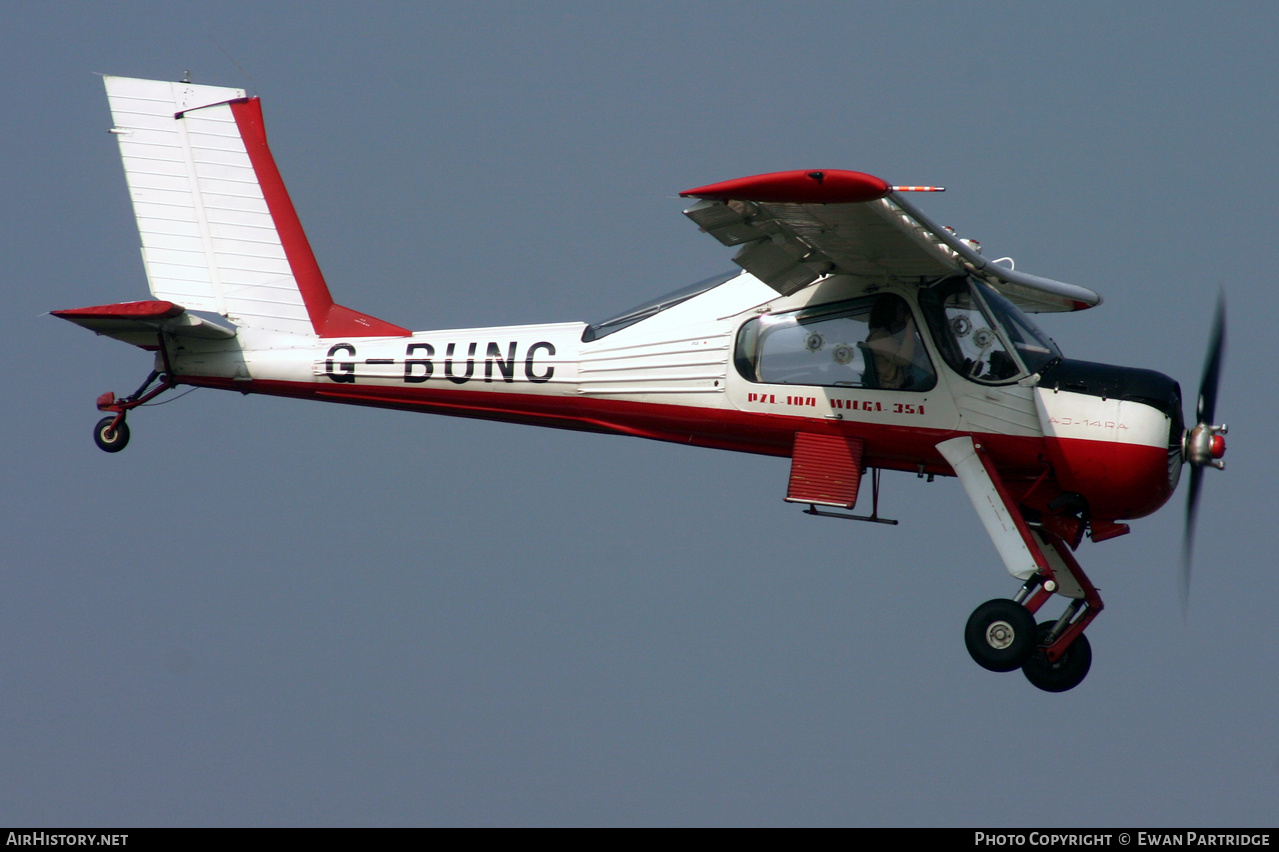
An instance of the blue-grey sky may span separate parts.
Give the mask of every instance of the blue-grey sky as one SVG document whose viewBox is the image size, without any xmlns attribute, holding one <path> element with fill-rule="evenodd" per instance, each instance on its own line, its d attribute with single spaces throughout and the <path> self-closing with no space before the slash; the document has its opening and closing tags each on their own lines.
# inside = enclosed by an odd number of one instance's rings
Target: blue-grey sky
<svg viewBox="0 0 1279 852">
<path fill-rule="evenodd" d="M 2 171 L 6 436 L 0 628 L 0 823 L 37 825 L 692 824 L 1015 825 L 1275 825 L 1279 794 L 1279 703 L 1274 660 L 1276 454 L 1264 448 L 1275 422 L 1276 69 L 1274 4 L 1102 3 L 148 3 L 1 3 L 0 68 L 7 83 Z M 91 72 L 175 79 L 188 69 L 196 82 L 245 87 L 262 97 L 271 145 L 337 300 L 414 329 L 593 319 L 729 267 L 729 253 L 680 216 L 679 190 L 737 176 L 790 168 L 846 168 L 949 189 L 918 201 L 932 215 L 1027 270 L 1101 291 L 1102 307 L 1040 322 L 1071 357 L 1158 369 L 1196 387 L 1217 288 L 1229 294 L 1230 346 L 1219 412 L 1231 425 L 1227 470 L 1206 482 L 1190 616 L 1183 620 L 1175 581 L 1184 495 L 1121 538 L 1079 550 L 1108 607 L 1091 628 L 1094 670 L 1078 690 L 1055 696 L 974 666 L 962 646 L 963 623 L 977 603 L 1015 591 L 956 481 L 885 475 L 882 512 L 903 521 L 896 529 L 812 519 L 784 501 L 786 461 L 625 439 L 198 391 L 171 405 L 134 412 L 132 446 L 110 457 L 91 443 L 97 394 L 132 391 L 150 368 L 148 355 L 43 315 L 43 311 L 147 297 L 135 229 L 100 79 Z"/>
</svg>

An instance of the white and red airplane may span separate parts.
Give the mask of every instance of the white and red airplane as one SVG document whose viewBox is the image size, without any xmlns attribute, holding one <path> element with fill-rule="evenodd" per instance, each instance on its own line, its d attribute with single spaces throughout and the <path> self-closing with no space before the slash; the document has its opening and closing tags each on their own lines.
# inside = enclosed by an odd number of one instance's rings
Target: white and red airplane
<svg viewBox="0 0 1279 852">
<path fill-rule="evenodd" d="M 1102 600 L 1073 555 L 1085 535 L 1099 543 L 1130 531 L 1123 521 L 1149 515 L 1171 498 L 1184 464 L 1191 465 L 1183 585 L 1188 583 L 1190 541 L 1203 466 L 1223 467 L 1225 425 L 1213 425 L 1224 333 L 1223 311 L 1218 310 L 1194 424 L 1185 429 L 1179 385 L 1161 373 L 1066 359 L 1025 312 L 1086 310 L 1102 300 L 1088 289 L 1021 273 L 1007 260 L 993 261 L 918 210 L 907 194 L 938 187 L 893 186 L 866 173 L 832 170 L 779 172 L 713 184 L 681 193 L 697 201 L 684 212 L 703 231 L 737 250 L 734 260 L 743 271 L 707 279 L 603 321 L 416 332 L 334 303 L 268 147 L 259 102 L 244 90 L 106 76 L 106 88 L 141 237 L 144 265 L 153 299 L 52 312 L 57 316 L 154 353 L 154 371 L 131 396 L 101 395 L 95 441 L 106 452 L 121 451 L 129 440 L 126 413 L 178 384 L 633 436 L 792 458 L 786 500 L 806 505 L 811 514 L 896 524 L 877 516 L 881 470 L 958 477 L 1009 572 L 1024 583 L 1014 598 L 985 602 L 969 618 L 964 639 L 975 661 L 994 672 L 1018 669 L 1038 688 L 1063 692 L 1084 680 L 1092 660 L 1085 629 L 1102 609 Z M 853 510 L 865 472 L 871 471 L 873 510 L 867 517 L 834 510 Z M 1036 624 L 1035 615 L 1053 594 L 1067 600 L 1062 616 Z"/>
</svg>

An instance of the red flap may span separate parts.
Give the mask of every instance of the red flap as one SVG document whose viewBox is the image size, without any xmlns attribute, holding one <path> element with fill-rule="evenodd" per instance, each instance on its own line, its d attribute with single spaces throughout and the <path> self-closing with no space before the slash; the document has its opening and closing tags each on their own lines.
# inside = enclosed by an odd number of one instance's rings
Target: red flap
<svg viewBox="0 0 1279 852">
<path fill-rule="evenodd" d="M 798 432 L 795 436 L 787 501 L 839 507 L 852 509 L 856 503 L 861 474 L 863 442 L 860 438 L 847 438 L 840 436 Z"/>
</svg>

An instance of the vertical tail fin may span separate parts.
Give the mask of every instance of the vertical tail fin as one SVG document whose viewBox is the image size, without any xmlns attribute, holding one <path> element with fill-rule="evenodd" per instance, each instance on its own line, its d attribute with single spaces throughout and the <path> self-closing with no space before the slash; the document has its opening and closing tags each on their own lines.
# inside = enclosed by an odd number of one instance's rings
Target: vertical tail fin
<svg viewBox="0 0 1279 852">
<path fill-rule="evenodd" d="M 334 304 L 268 147 L 258 98 L 247 98 L 244 90 L 107 76 L 105 83 L 142 242 L 143 260 L 152 294 L 158 299 L 227 316 L 243 327 L 315 337 L 409 335 L 409 330 Z"/>
</svg>

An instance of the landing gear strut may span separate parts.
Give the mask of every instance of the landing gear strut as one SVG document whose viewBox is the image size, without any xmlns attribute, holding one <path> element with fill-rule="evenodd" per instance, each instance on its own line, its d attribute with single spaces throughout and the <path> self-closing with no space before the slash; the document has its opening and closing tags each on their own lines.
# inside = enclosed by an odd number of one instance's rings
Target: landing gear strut
<svg viewBox="0 0 1279 852">
<path fill-rule="evenodd" d="M 1021 668 L 1033 685 L 1049 691 L 1065 691 L 1081 683 L 1091 663 L 1091 651 L 1081 633 L 1103 608 L 1100 596 L 1070 552 L 1084 534 L 1083 522 L 1030 523 L 985 448 L 968 435 L 937 443 L 937 449 L 954 470 L 1010 574 L 1026 581 L 1013 601 L 990 601 L 975 610 L 964 632 L 968 650 L 978 664 L 995 672 Z M 1071 600 L 1064 614 L 1045 629 L 1035 625 L 1033 616 L 1054 593 Z M 1030 491 L 1048 474 L 1047 467 Z"/>
<path fill-rule="evenodd" d="M 1083 681 L 1090 669 L 1092 657 L 1091 647 L 1083 632 L 1105 605 L 1063 539 L 1041 528 L 1033 530 L 1033 537 L 1044 559 L 1045 567 L 1028 579 L 1013 600 L 997 599 L 980 605 L 970 618 L 965 633 L 965 641 L 971 656 L 980 665 L 992 671 L 1011 671 L 1019 667 L 1032 685 L 1049 692 L 1065 692 Z M 1057 621 L 1047 621 L 1035 625 L 1033 616 L 1055 592 L 1072 599 Z"/>
<path fill-rule="evenodd" d="M 151 400 L 160 394 L 176 385 L 167 373 L 163 374 L 153 371 L 135 393 L 127 397 L 117 398 L 113 392 L 106 392 L 98 397 L 97 406 L 100 411 L 113 412 L 112 416 L 102 418 L 94 427 L 94 440 L 98 447 L 109 454 L 122 451 L 129 442 L 130 432 L 125 419 L 128 411 Z M 146 390 L 159 378 L 161 382 L 151 391 Z"/>
</svg>

